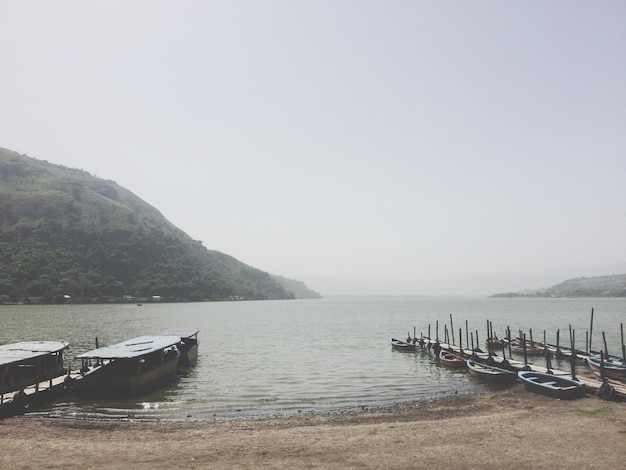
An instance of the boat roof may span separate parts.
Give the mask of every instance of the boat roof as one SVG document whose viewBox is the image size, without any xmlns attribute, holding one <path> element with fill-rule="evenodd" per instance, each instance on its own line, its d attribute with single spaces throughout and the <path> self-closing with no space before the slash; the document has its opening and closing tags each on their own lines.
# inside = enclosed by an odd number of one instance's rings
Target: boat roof
<svg viewBox="0 0 626 470">
<path fill-rule="evenodd" d="M 69 342 L 49 341 L 32 341 L 30 342 L 24 342 L 0 345 L 0 366 L 44 356 L 69 348 Z"/>
<path fill-rule="evenodd" d="M 92 350 L 77 356 L 77 358 L 106 359 L 111 359 L 134 358 L 149 354 L 172 346 L 180 342 L 182 338 L 173 335 L 163 336 L 154 335 L 152 336 L 142 336 L 134 338 L 112 345 Z"/>
<path fill-rule="evenodd" d="M 175 327 L 166 328 L 155 333 L 155 336 L 166 336 L 171 335 L 178 336 L 182 338 L 188 338 L 196 335 L 199 333 L 199 329 L 195 327 L 183 326 Z"/>
</svg>

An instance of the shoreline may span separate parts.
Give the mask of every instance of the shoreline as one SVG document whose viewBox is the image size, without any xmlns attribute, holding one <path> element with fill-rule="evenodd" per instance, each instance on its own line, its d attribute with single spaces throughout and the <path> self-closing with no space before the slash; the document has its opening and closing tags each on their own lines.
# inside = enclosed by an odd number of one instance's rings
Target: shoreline
<svg viewBox="0 0 626 470">
<path fill-rule="evenodd" d="M 476 395 L 457 395 L 384 407 L 367 407 L 339 412 L 305 414 L 283 417 L 240 418 L 182 422 L 133 420 L 123 421 L 77 420 L 69 418 L 14 417 L 0 421 L 0 467 L 13 469 L 98 467 L 114 469 L 132 466 L 134 470 L 182 466 L 193 468 L 386 468 L 399 465 L 429 465 L 435 468 L 494 468 L 504 466 L 515 468 L 594 468 L 621 467 L 626 456 L 626 404 L 601 400 L 591 395 L 572 401 L 556 400 L 526 391 L 521 383 L 509 388 Z"/>
</svg>

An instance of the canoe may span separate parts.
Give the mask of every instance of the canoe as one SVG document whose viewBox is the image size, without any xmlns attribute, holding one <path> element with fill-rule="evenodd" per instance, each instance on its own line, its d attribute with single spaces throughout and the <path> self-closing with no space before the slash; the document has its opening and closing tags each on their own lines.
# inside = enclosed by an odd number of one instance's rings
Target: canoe
<svg viewBox="0 0 626 470">
<path fill-rule="evenodd" d="M 626 365 L 608 361 L 610 362 L 604 362 L 604 372 L 605 378 L 621 382 L 626 382 Z M 596 377 L 601 378 L 601 359 L 597 356 L 587 356 L 587 362 L 590 368 Z"/>
<path fill-rule="evenodd" d="M 439 358 L 444 366 L 457 369 L 466 368 L 467 366 L 467 360 L 462 356 L 456 353 L 446 350 L 442 349 L 439 354 Z"/>
<path fill-rule="evenodd" d="M 179 342 L 176 347 L 180 350 L 181 354 L 179 362 L 179 367 L 188 367 L 196 365 L 198 356 L 198 349 L 199 345 L 198 338 L 199 329 L 192 327 L 173 327 L 171 328 L 164 329 L 154 334 L 157 336 L 177 336 L 181 338 L 180 344 Z"/>
<path fill-rule="evenodd" d="M 393 338 L 392 337 L 390 342 L 393 349 L 404 351 L 415 351 L 416 348 L 416 344 Z"/>
<path fill-rule="evenodd" d="M 517 373 L 512 371 L 501 368 L 493 365 L 477 362 L 471 359 L 467 361 L 467 366 L 470 374 L 482 380 L 494 383 L 505 384 L 509 384 L 515 382 L 517 378 Z"/>
<path fill-rule="evenodd" d="M 177 347 L 181 340 L 179 336 L 158 336 L 142 336 L 109 346 L 93 350 L 77 356 L 82 362 L 80 374 L 67 383 L 68 389 L 77 395 L 90 397 L 109 398 L 131 397 L 145 393 L 175 379 L 178 364 L 181 354 Z"/>
<path fill-rule="evenodd" d="M 572 399 L 584 397 L 586 391 L 584 383 L 563 377 L 557 376 L 550 374 L 531 371 L 521 371 L 517 373 L 527 390 L 540 394 L 554 398 L 563 399 Z"/>
</svg>

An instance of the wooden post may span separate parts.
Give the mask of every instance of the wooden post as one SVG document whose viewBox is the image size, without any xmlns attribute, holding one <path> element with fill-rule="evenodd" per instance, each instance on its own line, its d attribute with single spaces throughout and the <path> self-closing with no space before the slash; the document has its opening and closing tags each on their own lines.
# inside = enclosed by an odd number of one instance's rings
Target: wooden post
<svg viewBox="0 0 626 470">
<path fill-rule="evenodd" d="M 606 356 L 608 362 L 609 356 L 608 349 L 605 334 L 604 330 L 602 333 L 602 334 L 604 346 L 604 349 Z"/>
<path fill-rule="evenodd" d="M 626 354 L 624 351 L 624 325 L 625 324 L 621 323 L 619 325 L 619 330 L 621 334 L 622 338 L 622 364 L 626 364 Z"/>
<path fill-rule="evenodd" d="M 523 352 L 524 360 L 524 370 L 528 370 L 527 352 L 526 345 L 526 337 L 525 332 L 522 337 Z"/>
<path fill-rule="evenodd" d="M 592 307 L 591 312 L 591 319 L 589 335 L 588 349 L 587 351 L 589 355 L 591 353 L 592 343 L 593 320 L 594 316 L 594 310 Z"/>
<path fill-rule="evenodd" d="M 450 314 L 450 320 L 451 326 L 450 330 L 451 332 L 452 344 L 455 345 L 454 333 L 452 317 L 452 314 Z"/>
<path fill-rule="evenodd" d="M 98 337 L 95 338 L 95 344 L 97 350 L 99 348 L 98 341 Z"/>
<path fill-rule="evenodd" d="M 576 331 L 572 330 L 572 345 L 571 343 L 572 349 L 572 353 L 570 357 L 571 372 L 572 378 L 573 380 L 577 380 L 576 375 L 576 368 L 575 363 L 576 359 L 575 346 L 575 332 Z"/>
<path fill-rule="evenodd" d="M 467 320 L 465 321 L 466 325 L 466 344 L 469 345 L 469 335 L 468 337 L 469 333 L 468 322 Z"/>
<path fill-rule="evenodd" d="M 511 337 L 511 333 L 510 328 L 508 325 L 507 328 L 508 343 L 509 349 L 509 357 L 513 356 L 512 355 L 512 349 L 511 342 L 512 344 Z"/>
<path fill-rule="evenodd" d="M 439 334 L 438 319 L 436 322 L 436 341 L 438 344 L 439 340 L 439 336 L 438 332 Z"/>
<path fill-rule="evenodd" d="M 471 339 L 472 352 L 473 351 L 475 351 L 474 343 L 474 339 L 473 332 L 470 333 Z"/>
</svg>

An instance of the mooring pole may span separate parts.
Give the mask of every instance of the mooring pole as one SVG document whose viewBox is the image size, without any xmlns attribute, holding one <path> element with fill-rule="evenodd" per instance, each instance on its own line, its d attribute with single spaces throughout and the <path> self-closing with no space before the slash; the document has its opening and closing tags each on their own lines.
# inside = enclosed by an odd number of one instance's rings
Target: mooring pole
<svg viewBox="0 0 626 470">
<path fill-rule="evenodd" d="M 587 351 L 589 355 L 591 353 L 592 343 L 592 338 L 593 324 L 594 314 L 594 310 L 592 307 L 591 312 L 591 319 L 589 335 L 588 351 Z"/>
<path fill-rule="evenodd" d="M 572 344 L 571 342 L 572 350 L 572 355 L 570 356 L 571 368 L 571 372 L 572 378 L 573 380 L 577 380 L 576 375 L 576 368 L 575 364 L 576 360 L 575 345 L 575 330 L 572 330 Z"/>
<path fill-rule="evenodd" d="M 526 341 L 526 334 L 524 333 L 522 337 L 523 350 L 524 362 L 524 369 L 527 370 L 528 370 L 527 352 Z"/>
<path fill-rule="evenodd" d="M 452 314 L 450 314 L 450 322 L 451 326 L 450 330 L 451 332 L 452 344 L 455 345 L 454 332 L 453 325 Z"/>
<path fill-rule="evenodd" d="M 619 325 L 619 330 L 621 334 L 622 338 L 622 364 L 626 364 L 626 354 L 624 351 L 624 325 L 625 324 L 621 323 Z"/>
</svg>

